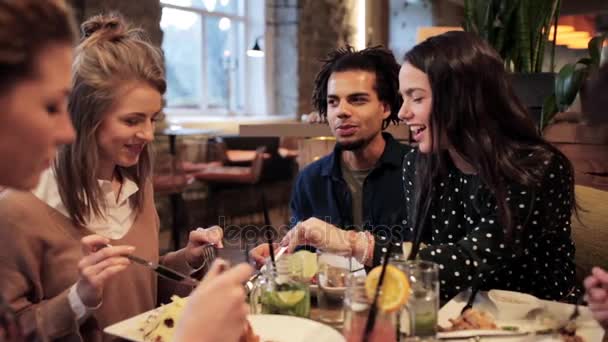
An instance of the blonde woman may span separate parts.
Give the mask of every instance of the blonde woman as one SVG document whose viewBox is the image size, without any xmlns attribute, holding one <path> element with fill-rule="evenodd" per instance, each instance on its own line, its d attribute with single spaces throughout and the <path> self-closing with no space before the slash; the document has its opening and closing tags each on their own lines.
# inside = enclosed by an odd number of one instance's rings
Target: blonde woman
<svg viewBox="0 0 608 342">
<path fill-rule="evenodd" d="M 84 38 L 76 50 L 71 93 L 69 85 L 69 73 L 64 68 L 72 56 L 68 38 L 61 53 L 64 70 L 44 58 L 36 61 L 46 73 L 63 73 L 57 82 L 56 104 L 50 94 L 40 100 L 35 88 L 21 98 L 24 107 L 35 100 L 46 105 L 47 116 L 64 125 L 42 130 L 32 130 L 27 139 L 16 141 L 5 149 L 22 160 L 40 158 L 32 168 L 6 170 L 4 179 L 17 179 L 6 183 L 24 190 L 35 185 L 40 171 L 52 161 L 56 144 L 69 142 L 74 136 L 65 111 L 65 96 L 69 94 L 69 113 L 78 133 L 74 144 L 61 149 L 53 169 L 44 173 L 40 183 L 33 193 L 10 191 L 0 198 L 0 241 L 4 242 L 0 254 L 0 291 L 25 325 L 35 327 L 44 339 L 98 341 L 112 339 L 102 334 L 102 329 L 108 325 L 154 308 L 158 298 L 178 290 L 184 295 L 189 289 L 176 289 L 175 284 L 159 281 L 148 269 L 130 264 L 124 255 L 133 253 L 150 260 L 158 260 L 158 217 L 153 203 L 149 144 L 153 139 L 154 124 L 160 115 L 161 97 L 165 90 L 161 53 L 147 42 L 139 30 L 129 29 L 119 16 L 97 16 L 83 24 Z M 160 262 L 187 273 L 201 264 L 200 244 L 215 243 L 221 247 L 222 229 L 216 228 L 191 232 L 188 247 L 162 257 Z M 15 6 L 23 0 L 0 0 L 0 6 Z M 20 133 L 18 124 L 2 132 L 9 136 Z M 42 119 L 33 118 L 22 125 L 37 126 Z M 229 296 L 229 302 L 244 305 L 238 296 Z M 38 24 L 34 22 L 22 27 L 26 32 Z M 8 26 L 0 26 L 0 34 L 8 30 Z M 237 284 L 225 287 L 233 291 Z"/>
</svg>

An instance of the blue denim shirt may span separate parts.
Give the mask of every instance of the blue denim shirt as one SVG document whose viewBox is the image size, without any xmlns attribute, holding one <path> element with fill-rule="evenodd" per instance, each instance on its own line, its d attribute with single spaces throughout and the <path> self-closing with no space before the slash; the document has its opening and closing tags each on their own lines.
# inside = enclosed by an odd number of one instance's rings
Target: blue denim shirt
<svg viewBox="0 0 608 342">
<path fill-rule="evenodd" d="M 374 264 L 378 264 L 383 253 L 389 241 L 401 242 L 406 238 L 403 234 L 406 217 L 404 189 L 402 183 L 402 159 L 412 148 L 398 142 L 387 132 L 381 133 L 386 142 L 385 148 L 377 164 L 369 174 L 363 184 L 363 230 L 371 231 L 375 238 Z M 337 145 L 333 152 L 309 165 L 300 172 L 296 180 L 291 199 L 292 224 L 314 217 L 346 230 L 357 229 L 353 225 L 352 197 L 347 184 L 342 176 L 340 163 L 341 150 Z"/>
</svg>

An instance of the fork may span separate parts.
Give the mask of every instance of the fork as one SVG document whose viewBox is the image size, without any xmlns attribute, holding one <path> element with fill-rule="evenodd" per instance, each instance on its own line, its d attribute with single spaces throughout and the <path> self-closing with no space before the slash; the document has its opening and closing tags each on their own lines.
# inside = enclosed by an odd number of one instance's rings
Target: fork
<svg viewBox="0 0 608 342">
<path fill-rule="evenodd" d="M 562 324 L 561 324 L 557 330 L 561 332 L 561 333 L 565 332 L 569 334 L 574 333 L 576 329 L 575 322 L 578 317 L 579 317 L 580 313 L 579 306 L 583 304 L 582 303 L 584 299 L 582 296 L 578 298 L 573 311 L 572 313 L 566 321 Z"/>
<path fill-rule="evenodd" d="M 204 273 L 206 273 L 212 262 L 216 259 L 217 255 L 217 249 L 215 245 L 210 243 L 202 246 L 201 245 L 202 250 L 201 255 L 203 262 L 201 266 L 198 269 L 197 274 L 199 270 L 204 270 L 203 274 Z"/>
<path fill-rule="evenodd" d="M 574 310 L 570 316 L 568 320 L 570 322 L 575 320 L 580 314 L 579 307 L 582 303 L 585 297 L 581 296 L 577 299 Z"/>
<path fill-rule="evenodd" d="M 461 315 L 464 314 L 465 311 L 472 308 L 476 295 L 479 290 L 479 286 L 472 286 L 471 288 L 471 292 L 467 302 L 461 311 Z"/>
</svg>

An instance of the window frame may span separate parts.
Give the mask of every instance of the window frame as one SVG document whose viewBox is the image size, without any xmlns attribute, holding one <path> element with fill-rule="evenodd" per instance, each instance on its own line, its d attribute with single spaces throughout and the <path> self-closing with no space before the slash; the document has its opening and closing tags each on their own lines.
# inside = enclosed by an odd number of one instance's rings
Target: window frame
<svg viewBox="0 0 608 342">
<path fill-rule="evenodd" d="M 165 106 L 164 111 L 169 119 L 173 118 L 188 117 L 221 117 L 228 118 L 234 116 L 245 116 L 249 114 L 249 109 L 248 96 L 250 91 L 246 85 L 246 82 L 236 82 L 240 79 L 245 79 L 249 72 L 249 66 L 246 62 L 247 55 L 246 52 L 249 44 L 248 39 L 250 35 L 251 26 L 254 25 L 254 21 L 248 16 L 250 4 L 248 0 L 239 0 L 240 4 L 237 4 L 237 13 L 242 6 L 242 15 L 219 11 L 211 11 L 195 6 L 184 6 L 165 3 L 160 1 L 162 19 L 162 9 L 167 8 L 191 12 L 199 16 L 200 20 L 200 25 L 199 29 L 203 40 L 205 39 L 206 29 L 206 19 L 211 17 L 220 18 L 230 18 L 232 25 L 230 30 L 235 30 L 235 34 L 239 35 L 238 23 L 243 25 L 242 36 L 235 39 L 230 49 L 237 54 L 239 63 L 236 72 L 230 72 L 230 88 L 229 108 L 210 108 L 207 93 L 208 88 L 207 73 L 207 45 L 201 42 L 201 75 L 199 75 L 201 82 L 199 108 L 185 108 Z M 234 94 L 237 93 L 236 88 L 238 86 L 243 98 L 243 109 L 235 109 L 237 100 Z M 239 46 L 238 41 L 243 41 L 244 46 Z"/>
</svg>

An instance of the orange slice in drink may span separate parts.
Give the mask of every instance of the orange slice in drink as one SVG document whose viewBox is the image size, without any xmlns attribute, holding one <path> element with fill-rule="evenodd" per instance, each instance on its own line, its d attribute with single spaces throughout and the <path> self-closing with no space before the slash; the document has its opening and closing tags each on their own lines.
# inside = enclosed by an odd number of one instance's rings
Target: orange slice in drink
<svg viewBox="0 0 608 342">
<path fill-rule="evenodd" d="M 401 308 L 405 303 L 409 297 L 410 293 L 410 285 L 406 274 L 394 265 L 387 265 L 385 276 L 380 295 L 378 299 L 378 308 L 383 311 L 388 312 L 392 312 Z M 373 300 L 380 276 L 382 270 L 382 266 L 377 266 L 368 274 L 365 283 L 365 288 L 367 297 L 371 301 Z"/>
</svg>

